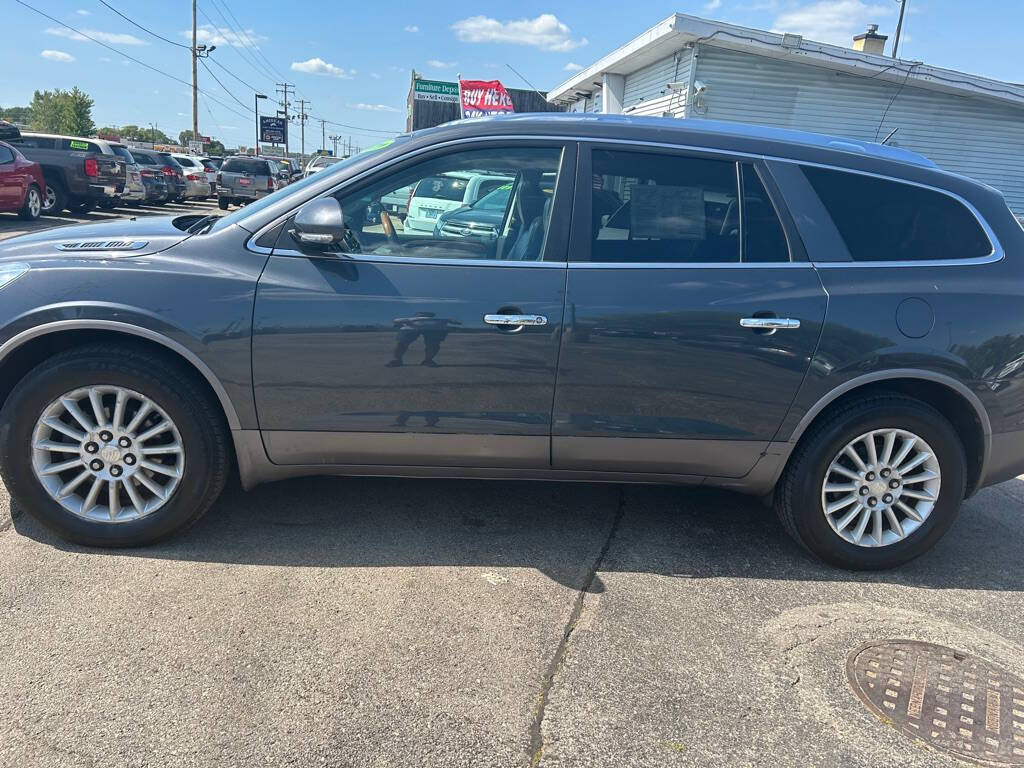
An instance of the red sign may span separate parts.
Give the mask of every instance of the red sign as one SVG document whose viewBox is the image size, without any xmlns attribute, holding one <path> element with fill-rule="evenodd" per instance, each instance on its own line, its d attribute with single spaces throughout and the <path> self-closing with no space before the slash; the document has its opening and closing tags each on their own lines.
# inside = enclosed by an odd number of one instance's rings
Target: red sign
<svg viewBox="0 0 1024 768">
<path fill-rule="evenodd" d="M 460 79 L 459 83 L 462 117 L 476 117 L 514 112 L 513 104 L 508 93 L 499 80 L 490 81 L 466 80 Z"/>
</svg>

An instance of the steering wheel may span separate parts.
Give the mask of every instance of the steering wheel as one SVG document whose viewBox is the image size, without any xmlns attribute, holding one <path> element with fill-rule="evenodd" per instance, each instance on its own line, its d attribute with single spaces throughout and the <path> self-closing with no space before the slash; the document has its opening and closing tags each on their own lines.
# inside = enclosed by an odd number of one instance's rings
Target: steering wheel
<svg viewBox="0 0 1024 768">
<path fill-rule="evenodd" d="M 397 236 L 394 225 L 388 213 L 383 210 L 379 213 L 381 225 L 388 242 L 392 244 L 399 245 L 400 241 Z"/>
</svg>

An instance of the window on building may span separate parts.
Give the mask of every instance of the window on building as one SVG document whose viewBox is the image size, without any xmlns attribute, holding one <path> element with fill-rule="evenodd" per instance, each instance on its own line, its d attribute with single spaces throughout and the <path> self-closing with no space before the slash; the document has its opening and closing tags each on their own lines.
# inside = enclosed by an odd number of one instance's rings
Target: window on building
<svg viewBox="0 0 1024 768">
<path fill-rule="evenodd" d="M 788 244 L 780 221 L 773 205 L 754 167 L 745 163 L 742 167 L 743 191 L 743 262 L 786 262 L 790 260 Z"/>
<path fill-rule="evenodd" d="M 910 184 L 854 173 L 803 165 L 803 172 L 827 210 L 854 261 L 909 261 L 978 258 L 991 254 L 992 245 L 975 216 L 961 203 L 947 194 Z"/>
<path fill-rule="evenodd" d="M 599 262 L 658 262 L 703 263 L 739 262 L 740 258 L 739 212 L 736 165 L 729 161 L 669 154 L 595 150 L 593 156 L 592 221 L 592 260 Z"/>
</svg>

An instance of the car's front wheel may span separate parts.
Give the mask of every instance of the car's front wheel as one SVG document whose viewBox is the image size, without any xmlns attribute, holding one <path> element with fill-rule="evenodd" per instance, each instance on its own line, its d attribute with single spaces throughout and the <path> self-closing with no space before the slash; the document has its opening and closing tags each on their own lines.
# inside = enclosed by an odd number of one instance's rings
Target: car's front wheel
<svg viewBox="0 0 1024 768">
<path fill-rule="evenodd" d="M 223 488 L 228 469 L 227 438 L 216 403 L 186 367 L 148 350 L 91 346 L 56 355 L 35 368 L 15 387 L 0 413 L 0 470 L 12 497 L 40 522 L 70 541 L 95 546 L 134 546 L 154 542 L 193 523 L 208 509 Z"/>
<path fill-rule="evenodd" d="M 776 509 L 788 533 L 813 554 L 832 565 L 852 569 L 880 569 L 900 565 L 928 551 L 952 525 L 962 503 L 966 482 L 966 460 L 962 442 L 951 424 L 935 409 L 914 399 L 894 395 L 859 400 L 842 407 L 811 428 L 794 453 L 776 492 Z"/>
<path fill-rule="evenodd" d="M 19 217 L 24 220 L 33 221 L 37 220 L 41 215 L 43 203 L 43 198 L 38 186 L 33 184 L 27 189 L 22 209 L 19 213 Z"/>
</svg>

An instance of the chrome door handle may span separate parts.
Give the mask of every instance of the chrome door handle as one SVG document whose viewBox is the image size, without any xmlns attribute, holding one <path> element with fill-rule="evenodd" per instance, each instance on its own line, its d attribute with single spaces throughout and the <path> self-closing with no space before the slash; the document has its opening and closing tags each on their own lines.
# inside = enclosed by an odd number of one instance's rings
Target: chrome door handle
<svg viewBox="0 0 1024 768">
<path fill-rule="evenodd" d="M 800 328 L 800 320 L 793 318 L 757 317 L 741 318 L 740 323 L 741 327 L 759 330 L 769 330 L 773 331 L 777 330 L 796 329 Z"/>
<path fill-rule="evenodd" d="M 486 314 L 483 319 L 486 324 L 501 326 L 517 327 L 524 326 L 542 326 L 547 324 L 547 318 L 542 315 L 516 314 Z"/>
</svg>

